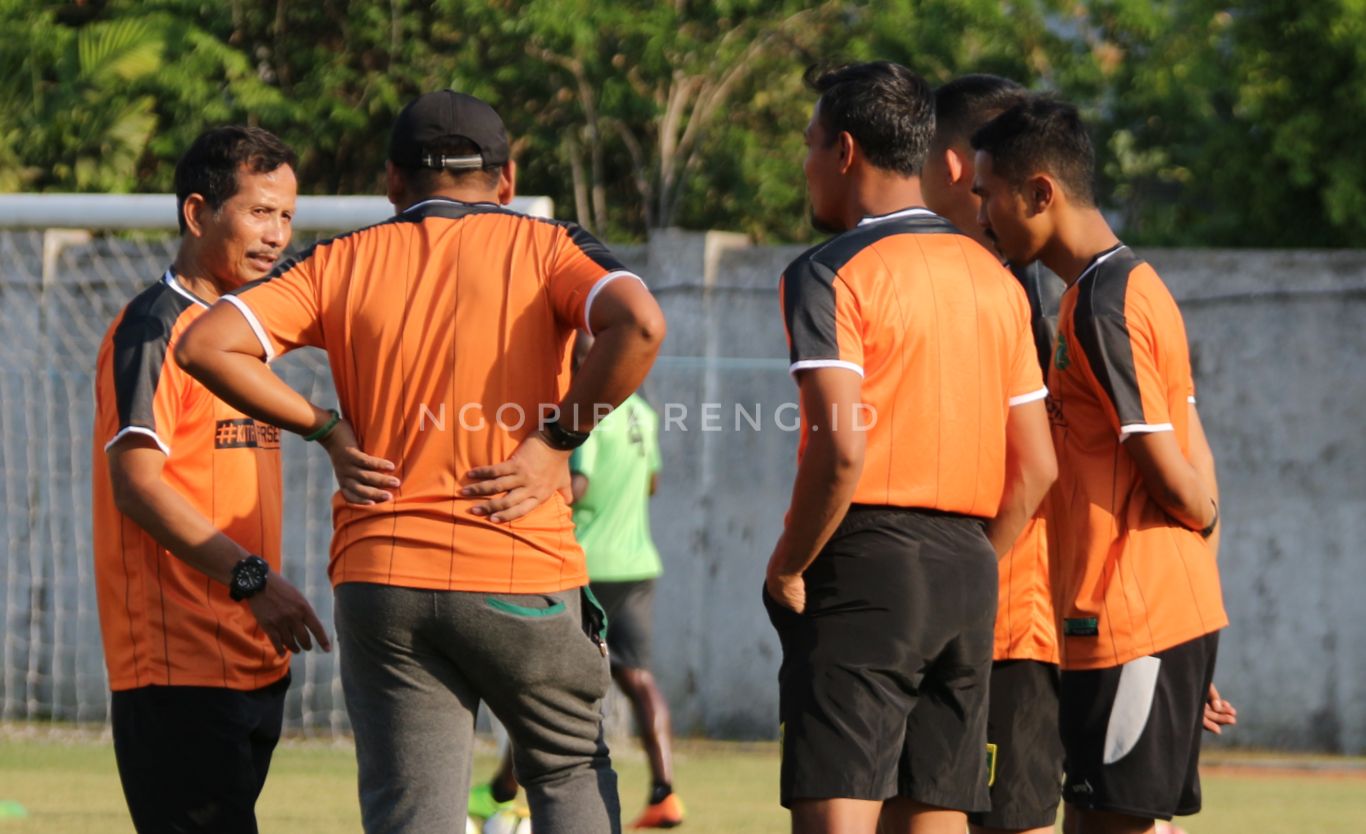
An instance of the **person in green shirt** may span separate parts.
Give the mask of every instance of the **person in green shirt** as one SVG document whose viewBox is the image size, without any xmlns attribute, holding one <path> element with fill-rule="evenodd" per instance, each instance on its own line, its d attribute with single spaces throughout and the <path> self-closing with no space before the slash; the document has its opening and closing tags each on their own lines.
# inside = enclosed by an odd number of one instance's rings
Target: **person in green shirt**
<svg viewBox="0 0 1366 834">
<path fill-rule="evenodd" d="M 638 829 L 675 827 L 683 821 L 684 806 L 672 787 L 671 733 L 669 707 L 650 670 L 655 580 L 662 574 L 662 562 L 649 530 L 649 501 L 657 488 L 660 463 L 658 415 L 643 397 L 635 393 L 598 424 L 570 459 L 576 537 L 586 554 L 591 591 L 607 613 L 607 639 L 612 677 L 630 701 L 651 768 L 652 784 L 647 806 L 631 827 Z M 473 814 L 510 804 L 518 789 L 508 753 L 492 782 L 473 788 L 470 807 Z M 592 338 L 581 332 L 575 346 L 575 365 L 585 355 Z"/>
</svg>

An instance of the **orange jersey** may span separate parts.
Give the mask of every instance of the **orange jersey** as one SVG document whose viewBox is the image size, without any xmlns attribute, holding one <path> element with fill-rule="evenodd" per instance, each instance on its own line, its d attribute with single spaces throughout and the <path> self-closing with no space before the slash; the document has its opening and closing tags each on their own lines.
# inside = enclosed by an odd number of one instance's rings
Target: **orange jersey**
<svg viewBox="0 0 1366 834">
<path fill-rule="evenodd" d="M 1150 497 L 1132 459 L 1124 452 L 1123 439 L 1139 432 L 1172 431 L 1183 453 L 1189 453 L 1190 404 L 1195 400 L 1185 327 L 1176 303 L 1153 269 L 1122 245 L 1099 255 L 1062 298 L 1059 339 L 1050 376 L 1052 421 L 1061 474 L 1051 497 L 1051 535 L 1056 566 L 1055 598 L 1063 637 L 1062 664 L 1065 669 L 1109 668 L 1156 653 L 1227 626 L 1214 553 L 1200 534 L 1175 521 Z"/>
<path fill-rule="evenodd" d="M 1032 660 L 1055 664 L 1059 662 L 1058 640 L 1051 588 L 1047 525 L 1047 498 L 1046 496 L 1009 551 L 1001 557 L 999 565 L 999 597 L 993 660 Z M 1055 339 L 1059 298 L 1064 287 L 1062 280 L 1035 263 L 1027 267 L 1011 269 L 1024 288 L 1029 302 L 1037 361 L 1042 373 L 1046 373 Z"/>
<path fill-rule="evenodd" d="M 861 374 L 867 431 L 865 463 L 853 503 L 924 508 L 988 518 L 997 514 L 1005 480 L 1005 428 L 1009 406 L 1041 398 L 1046 394 L 1031 335 L 1029 306 L 1020 285 L 989 252 L 941 218 L 924 209 L 912 209 L 879 218 L 868 218 L 859 226 L 801 255 L 783 274 L 781 292 L 793 374 L 810 368 L 841 367 Z M 809 419 L 804 414 L 799 455 L 805 447 Z"/>
<path fill-rule="evenodd" d="M 587 583 L 584 555 L 574 538 L 570 509 L 558 493 L 523 518 L 500 525 L 469 513 L 482 500 L 460 496 L 469 469 L 504 461 L 539 424 L 540 415 L 563 399 L 569 385 L 569 341 L 576 328 L 586 328 L 596 292 L 616 278 L 636 279 L 599 242 L 572 224 L 533 218 L 491 205 L 432 198 L 385 222 L 320 243 L 258 282 L 225 299 L 244 313 L 270 357 L 307 345 L 326 350 L 343 413 L 355 427 L 362 450 L 395 462 L 401 484 L 390 503 L 355 507 L 334 496 L 334 533 L 329 570 L 333 583 L 366 582 L 421 589 L 531 593 L 553 592 Z"/>
<path fill-rule="evenodd" d="M 167 457 L 161 477 L 221 531 L 248 550 L 262 556 L 276 572 L 280 569 L 281 483 L 278 429 L 255 421 L 226 405 L 185 373 L 168 357 L 177 338 L 208 306 L 190 293 L 170 273 L 130 302 L 107 331 L 98 354 L 92 471 L 95 573 L 102 636 L 111 689 L 117 691 L 152 685 L 214 686 L 240 690 L 258 689 L 279 680 L 288 670 L 289 656 L 279 658 L 245 603 L 232 601 L 227 588 L 174 556 L 116 508 L 105 449 L 131 432 L 151 438 Z"/>
</svg>

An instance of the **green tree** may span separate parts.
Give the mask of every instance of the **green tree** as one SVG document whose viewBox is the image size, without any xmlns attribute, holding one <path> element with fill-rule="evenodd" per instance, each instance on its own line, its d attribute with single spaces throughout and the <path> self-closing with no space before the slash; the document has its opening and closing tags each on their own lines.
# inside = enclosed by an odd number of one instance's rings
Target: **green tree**
<svg viewBox="0 0 1366 834">
<path fill-rule="evenodd" d="M 133 187 L 135 167 L 156 127 L 153 98 L 134 89 L 140 80 L 156 74 L 162 66 L 164 31 L 154 19 L 132 18 L 97 22 L 77 28 L 61 24 L 52 11 L 33 10 L 27 3 L 8 2 L 0 7 L 0 20 L 7 35 L 0 57 L 0 120 L 6 126 L 0 134 L 1 189 L 97 191 L 128 191 Z"/>
</svg>

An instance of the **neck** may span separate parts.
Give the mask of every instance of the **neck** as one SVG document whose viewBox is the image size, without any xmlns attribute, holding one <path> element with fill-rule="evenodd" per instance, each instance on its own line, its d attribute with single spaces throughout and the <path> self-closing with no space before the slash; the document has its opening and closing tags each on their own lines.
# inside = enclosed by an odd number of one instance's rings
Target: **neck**
<svg viewBox="0 0 1366 834">
<path fill-rule="evenodd" d="M 1098 209 L 1088 208 L 1066 213 L 1059 221 L 1054 236 L 1040 253 L 1040 260 L 1070 286 L 1080 278 L 1082 273 L 1097 255 L 1115 246 L 1120 242 Z"/>
<path fill-rule="evenodd" d="M 193 238 L 185 237 L 182 242 L 172 266 L 176 278 L 185 289 L 208 303 L 212 303 L 234 288 L 217 280 L 204 266 L 198 255 Z"/>
<path fill-rule="evenodd" d="M 500 204 L 499 196 L 496 189 L 459 187 L 440 189 L 419 195 L 403 195 L 397 203 L 398 212 L 405 211 L 413 206 L 432 199 L 448 199 L 466 203 L 485 203 Z"/>
<path fill-rule="evenodd" d="M 861 174 L 857 175 L 846 206 L 844 219 L 847 228 L 854 229 L 863 218 L 884 215 L 914 207 L 924 207 L 924 203 L 919 177 L 907 177 L 867 167 Z"/>
</svg>

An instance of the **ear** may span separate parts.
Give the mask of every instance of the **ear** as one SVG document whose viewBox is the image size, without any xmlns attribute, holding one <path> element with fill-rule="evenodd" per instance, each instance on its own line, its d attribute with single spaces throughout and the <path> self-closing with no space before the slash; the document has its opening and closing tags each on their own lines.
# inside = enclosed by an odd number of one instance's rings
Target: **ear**
<svg viewBox="0 0 1366 834">
<path fill-rule="evenodd" d="M 1060 187 L 1056 180 L 1046 174 L 1037 174 L 1027 179 L 1023 192 L 1026 204 L 1032 215 L 1041 213 L 1052 207 L 1058 200 L 1061 194 Z"/>
<path fill-rule="evenodd" d="M 516 193 L 516 180 L 517 170 L 515 161 L 511 159 L 502 166 L 500 173 L 497 194 L 497 200 L 500 205 L 507 205 L 511 203 Z"/>
<path fill-rule="evenodd" d="M 959 151 L 953 148 L 946 148 L 943 152 L 948 185 L 953 186 L 963 181 L 967 168 L 967 161 Z"/>
<path fill-rule="evenodd" d="M 213 211 L 202 194 L 192 193 L 185 200 L 182 206 L 182 216 L 185 222 L 187 234 L 197 238 L 203 236 L 204 232 L 206 213 Z"/>
<path fill-rule="evenodd" d="M 392 161 L 386 161 L 386 197 L 396 208 L 404 204 L 406 188 L 402 175 Z"/>
<path fill-rule="evenodd" d="M 848 174 L 853 164 L 855 156 L 858 152 L 858 146 L 851 134 L 843 130 L 836 139 L 839 149 L 839 171 L 842 175 Z"/>
</svg>

